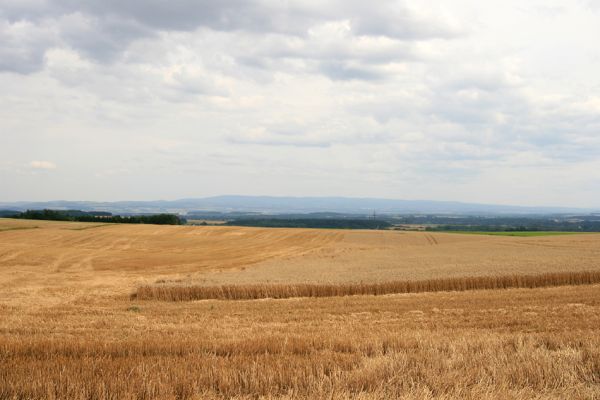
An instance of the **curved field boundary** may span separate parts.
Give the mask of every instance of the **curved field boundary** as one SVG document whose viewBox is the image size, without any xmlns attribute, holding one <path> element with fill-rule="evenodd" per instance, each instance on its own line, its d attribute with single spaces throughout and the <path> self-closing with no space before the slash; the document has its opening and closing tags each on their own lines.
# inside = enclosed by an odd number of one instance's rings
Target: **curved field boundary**
<svg viewBox="0 0 600 400">
<path fill-rule="evenodd" d="M 600 283 L 600 271 L 584 271 L 582 272 L 550 273 L 534 275 L 517 275 L 447 278 L 412 281 L 396 281 L 380 283 L 317 284 L 260 284 L 212 286 L 171 286 L 149 285 L 138 287 L 137 291 L 131 296 L 131 300 L 187 301 L 211 299 L 230 300 L 246 300 L 270 298 L 278 299 L 300 297 L 327 297 L 361 295 L 376 295 L 446 291 L 460 291 L 490 289 L 531 288 L 572 285 L 586 285 Z"/>
</svg>

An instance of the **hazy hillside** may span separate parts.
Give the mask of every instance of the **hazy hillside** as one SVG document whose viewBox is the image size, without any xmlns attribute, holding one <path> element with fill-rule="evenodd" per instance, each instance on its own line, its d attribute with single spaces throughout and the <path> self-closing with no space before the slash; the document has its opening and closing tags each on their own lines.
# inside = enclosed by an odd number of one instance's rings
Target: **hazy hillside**
<svg viewBox="0 0 600 400">
<path fill-rule="evenodd" d="M 186 213 L 190 211 L 199 211 L 281 213 L 340 212 L 343 213 L 369 214 L 375 211 L 379 213 L 439 213 L 462 214 L 531 214 L 570 213 L 587 213 L 600 210 L 570 208 L 566 207 L 532 207 L 497 205 L 425 200 L 406 200 L 367 198 L 325 197 L 280 197 L 258 196 L 238 196 L 232 195 L 193 199 L 184 199 L 168 201 L 127 201 L 105 202 L 67 201 L 35 202 L 0 202 L 0 208 L 14 210 L 39 209 L 47 208 L 58 209 L 71 209 L 103 211 L 122 213 L 148 213 L 167 212 Z"/>
</svg>

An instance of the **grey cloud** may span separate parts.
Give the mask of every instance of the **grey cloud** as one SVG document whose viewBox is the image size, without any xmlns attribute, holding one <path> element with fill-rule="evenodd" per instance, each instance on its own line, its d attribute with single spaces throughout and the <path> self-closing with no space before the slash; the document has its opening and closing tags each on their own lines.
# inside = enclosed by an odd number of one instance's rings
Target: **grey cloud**
<svg viewBox="0 0 600 400">
<path fill-rule="evenodd" d="M 436 79 L 429 82 L 428 92 L 426 96 L 428 105 L 423 109 L 428 115 L 472 129 L 480 130 L 485 127 L 494 126 L 501 126 L 516 122 L 523 116 L 529 115 L 532 111 L 529 100 L 521 92 L 520 86 L 512 82 L 501 66 L 482 68 L 478 71 L 473 71 L 469 68 L 456 70 L 450 73 L 438 73 Z"/>
<path fill-rule="evenodd" d="M 51 0 L 3 0 L 0 6 L 0 18 L 13 22 L 21 20 L 31 20 L 51 16 L 55 16 L 59 11 L 54 9 L 51 5 Z"/>
<path fill-rule="evenodd" d="M 444 21 L 418 16 L 413 13 L 400 2 L 390 1 L 379 2 L 376 7 L 370 3 L 362 1 L 354 1 L 356 9 L 351 17 L 352 26 L 358 35 L 377 35 L 406 40 L 444 38 L 452 38 L 464 34 L 458 27 L 454 27 Z"/>
<path fill-rule="evenodd" d="M 307 147 L 328 147 L 332 144 L 328 137 L 314 134 L 314 128 L 309 123 L 297 124 L 299 123 L 288 122 L 287 124 L 281 123 L 271 123 L 249 129 L 240 128 L 239 132 L 229 134 L 226 138 L 229 143 L 247 145 L 276 146 Z"/>
<path fill-rule="evenodd" d="M 349 63 L 345 62 L 327 61 L 329 62 L 324 62 L 319 65 L 319 70 L 325 75 L 334 80 L 378 80 L 383 79 L 384 75 L 383 73 L 379 72 L 372 68 L 370 69 L 359 66 L 354 66 Z"/>
<path fill-rule="evenodd" d="M 250 129 L 239 129 L 227 136 L 227 140 L 231 143 L 248 145 L 308 147 L 324 147 L 379 144 L 388 143 L 394 139 L 394 134 L 377 124 L 362 117 L 356 118 L 325 113 L 327 114 L 313 116 L 308 120 L 294 122 L 293 120 L 258 124 L 256 128 Z"/>
<path fill-rule="evenodd" d="M 439 82 L 432 82 L 436 87 L 445 90 L 459 91 L 462 90 L 476 90 L 482 92 L 496 92 L 504 90 L 511 90 L 519 86 L 518 85 L 509 81 L 506 76 L 502 71 L 497 70 L 495 71 L 473 71 L 463 72 L 458 76 L 442 77 Z"/>
<path fill-rule="evenodd" d="M 173 72 L 170 77 L 170 83 L 173 88 L 192 95 L 203 95 L 224 96 L 228 96 L 228 90 L 224 87 L 217 84 L 215 79 L 209 73 L 202 69 L 194 69 L 187 67 L 182 67 Z"/>
<path fill-rule="evenodd" d="M 50 27 L 44 26 L 40 26 L 24 21 L 12 23 L 0 21 L 0 70 L 26 74 L 34 72 L 38 70 L 43 66 L 45 50 L 55 43 L 55 33 Z"/>
<path fill-rule="evenodd" d="M 375 39 L 353 36 L 351 31 L 342 24 L 333 23 L 328 26 L 322 26 L 317 30 L 312 31 L 306 38 L 292 38 L 288 36 L 279 35 L 265 36 L 253 38 L 255 49 L 251 49 L 254 54 L 261 57 L 276 58 L 297 58 L 317 60 L 361 59 L 368 63 L 379 64 L 393 61 L 399 59 L 407 59 L 416 57 L 415 53 L 409 44 L 388 40 L 384 43 Z"/>
<path fill-rule="evenodd" d="M 531 124 L 527 132 L 526 140 L 534 147 L 548 154 L 553 158 L 572 161 L 577 160 L 596 159 L 600 153 L 600 110 L 595 112 L 590 110 L 572 110 L 557 104 L 549 107 L 541 107 L 537 110 L 537 114 L 530 115 Z M 572 103 L 576 103 L 578 99 L 569 99 Z"/>
<path fill-rule="evenodd" d="M 473 90 L 465 93 L 438 93 L 435 97 L 431 99 L 430 114 L 442 119 L 463 125 L 471 125 L 494 124 L 499 123 L 498 119 L 504 118 L 508 115 L 512 115 L 516 105 L 510 101 L 509 96 L 490 95 L 484 92 Z"/>
<path fill-rule="evenodd" d="M 130 43 L 138 38 L 154 36 L 154 32 L 135 21 L 112 16 L 101 19 L 92 16 L 79 13 L 62 16 L 59 23 L 61 27 L 60 31 L 62 39 L 71 47 L 79 51 L 89 58 L 99 61 L 106 62 L 111 61 L 127 48 Z"/>
<path fill-rule="evenodd" d="M 348 112 L 354 115 L 367 115 L 372 118 L 383 126 L 391 121 L 400 121 L 405 120 L 418 121 L 418 115 L 421 115 L 425 111 L 425 106 L 429 101 L 428 94 L 421 91 L 409 88 L 405 88 L 397 93 L 387 95 L 383 98 L 372 99 L 368 101 L 362 100 L 348 105 Z"/>
<path fill-rule="evenodd" d="M 291 138 L 284 136 L 273 135 L 269 137 L 252 137 L 250 138 L 237 135 L 228 137 L 228 141 L 233 144 L 251 145 L 272 146 L 310 147 L 327 147 L 332 146 L 330 142 L 318 139 L 302 138 Z"/>
<path fill-rule="evenodd" d="M 600 151 L 600 108 L 593 110 L 593 99 L 587 101 L 574 97 L 545 102 L 530 97 L 521 85 L 515 84 L 499 71 L 482 71 L 477 73 L 460 74 L 444 79 L 441 75 L 424 90 L 414 90 L 405 97 L 399 96 L 387 97 L 386 101 L 374 100 L 367 102 L 350 104 L 349 109 L 353 114 L 371 115 L 385 127 L 391 127 L 398 123 L 401 132 L 409 129 L 424 133 L 416 141 L 424 146 L 424 152 L 413 146 L 412 154 L 421 159 L 473 162 L 480 160 L 496 161 L 509 159 L 516 154 L 536 154 L 536 162 L 556 162 L 563 163 L 596 159 Z M 404 127 L 403 121 L 409 121 Z"/>
<path fill-rule="evenodd" d="M 218 30 L 233 31 L 274 32 L 304 35 L 311 26 L 321 22 L 335 20 L 351 20 L 359 35 L 379 35 L 405 39 L 424 39 L 455 36 L 457 30 L 444 21 L 418 16 L 405 7 L 403 2 L 391 0 L 382 0 L 375 6 L 359 0 L 333 0 L 315 3 L 307 1 L 285 2 L 274 0 L 221 0 L 216 2 L 211 0 L 131 0 L 127 1 L 113 0 L 92 0 L 84 2 L 76 0 L 55 0 L 54 4 L 70 12 L 81 11 L 104 16 L 117 15 L 128 18 L 157 29 L 189 31 L 202 27 Z"/>
<path fill-rule="evenodd" d="M 26 19 L 35 20 L 46 18 L 54 18 L 75 13 L 80 13 L 99 18 L 113 18 L 129 20 L 155 30 L 176 31 L 192 31 L 201 27 L 226 31 L 239 31 L 301 33 L 316 19 L 320 19 L 319 13 L 310 13 L 303 11 L 303 7 L 288 5 L 275 1 L 213 0 L 132 0 L 128 1 L 110 0 L 91 0 L 87 1 L 69 0 L 7 0 L 2 6 L 1 15 L 12 20 Z"/>
<path fill-rule="evenodd" d="M 112 62 L 137 39 L 151 37 L 162 31 L 185 31 L 190 32 L 202 29 L 235 33 L 244 32 L 259 34 L 277 34 L 305 39 L 304 49 L 283 48 L 278 52 L 276 47 L 267 57 L 313 57 L 324 57 L 317 52 L 330 52 L 329 57 L 361 58 L 375 63 L 396 59 L 401 55 L 396 49 L 387 47 L 376 54 L 369 50 L 372 45 L 348 47 L 343 40 L 319 50 L 318 41 L 308 41 L 311 29 L 330 22 L 349 21 L 351 29 L 350 37 L 379 36 L 408 41 L 454 36 L 455 32 L 442 21 L 427 19 L 414 15 L 399 2 L 388 0 L 380 2 L 377 7 L 365 6 L 364 2 L 333 0 L 316 5 L 311 2 L 287 2 L 259 0 L 255 1 L 229 0 L 216 1 L 176 0 L 167 2 L 163 0 L 92 0 L 83 2 L 74 0 L 8 0 L 0 7 L 0 19 L 9 22 L 26 21 L 34 25 L 51 24 L 60 34 L 60 38 L 50 43 L 27 47 L 27 53 L 6 58 L 15 60 L 16 65 L 2 64 L 0 70 L 18 69 L 25 73 L 41 69 L 44 53 L 51 45 L 72 47 L 87 57 L 100 62 Z M 373 79 L 377 74 L 355 66 L 343 65 L 339 66 L 326 64 L 316 69 L 335 79 L 360 78 Z M 12 53 L 8 44 L 0 44 L 0 50 L 9 57 Z"/>
<path fill-rule="evenodd" d="M 57 4 L 68 10 L 80 10 L 98 16 L 119 16 L 138 21 L 146 26 L 161 30 L 191 31 L 201 27 L 229 31 L 243 30 L 250 31 L 274 31 L 287 32 L 294 31 L 294 26 L 296 21 L 285 18 L 286 8 L 279 6 L 279 1 L 268 4 L 264 2 L 233 0 L 222 0 L 217 2 L 209 0 L 174 0 L 170 1 L 156 0 L 131 0 L 126 2 L 117 0 L 101 0 L 82 2 L 75 0 L 56 0 Z"/>
<path fill-rule="evenodd" d="M 333 80 L 364 80 L 368 81 L 384 79 L 388 74 L 379 67 L 395 62 L 411 62 L 419 59 L 410 44 L 396 41 L 352 36 L 351 31 L 345 29 L 343 24 L 333 23 L 313 30 L 306 38 L 293 38 L 281 36 L 261 38 L 257 39 L 256 47 L 239 49 L 244 53 L 237 58 L 244 64 L 260 68 L 274 68 L 274 63 L 278 61 L 292 60 L 301 62 L 307 72 L 323 74 Z"/>
<path fill-rule="evenodd" d="M 600 125 L 600 116 L 596 113 L 573 113 L 561 105 L 549 110 L 539 104 L 533 103 L 516 91 L 499 93 L 474 103 L 466 102 L 445 103 L 437 106 L 440 111 L 436 115 L 446 118 L 462 126 L 465 130 L 480 134 L 479 145 L 483 147 L 496 148 L 507 157 L 518 152 L 527 152 L 538 154 L 541 158 L 563 162 L 591 160 L 597 157 L 600 151 L 600 142 L 596 140 Z M 478 139 L 472 138 L 469 143 L 478 143 Z M 501 120 L 497 119 L 498 113 L 502 116 Z"/>
</svg>

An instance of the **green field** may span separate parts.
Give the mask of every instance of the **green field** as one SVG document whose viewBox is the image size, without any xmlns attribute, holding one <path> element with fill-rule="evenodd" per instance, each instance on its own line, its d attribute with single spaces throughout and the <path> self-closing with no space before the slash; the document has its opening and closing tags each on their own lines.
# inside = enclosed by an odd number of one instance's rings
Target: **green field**
<svg viewBox="0 0 600 400">
<path fill-rule="evenodd" d="M 536 236 L 551 236 L 562 235 L 585 234 L 594 233 L 592 232 L 576 232 L 554 231 L 488 231 L 439 231 L 447 233 L 470 234 L 483 235 L 506 236 L 531 237 Z"/>
</svg>

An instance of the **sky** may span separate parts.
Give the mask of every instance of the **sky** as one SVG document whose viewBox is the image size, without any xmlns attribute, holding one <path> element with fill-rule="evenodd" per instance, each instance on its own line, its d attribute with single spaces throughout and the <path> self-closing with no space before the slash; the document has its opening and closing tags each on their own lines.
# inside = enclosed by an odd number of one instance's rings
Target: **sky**
<svg viewBox="0 0 600 400">
<path fill-rule="evenodd" d="M 339 0 L 218 0 L 0 0 L 0 201 L 87 200 L 147 200 L 201 197 L 225 194 L 301 196 L 337 196 L 443 200 L 537 206 L 599 207 L 600 197 L 600 0 L 379 1 Z"/>
</svg>

